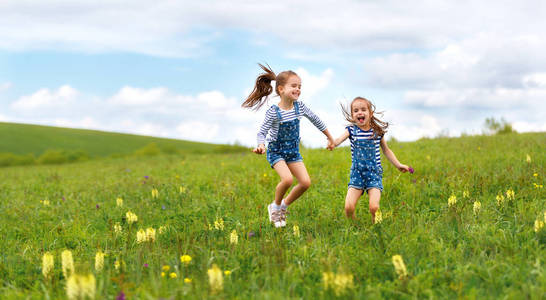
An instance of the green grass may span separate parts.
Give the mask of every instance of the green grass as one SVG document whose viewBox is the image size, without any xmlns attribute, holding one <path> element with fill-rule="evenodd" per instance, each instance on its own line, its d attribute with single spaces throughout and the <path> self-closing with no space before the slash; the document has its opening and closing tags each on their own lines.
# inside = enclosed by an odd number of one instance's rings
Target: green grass
<svg viewBox="0 0 546 300">
<path fill-rule="evenodd" d="M 160 149 L 172 152 L 176 151 L 186 153 L 208 153 L 228 151 L 229 146 L 211 144 L 145 136 L 98 131 L 92 130 L 76 129 L 36 125 L 0 122 L 0 153 L 12 153 L 18 155 L 31 154 L 38 156 L 48 150 L 83 151 L 92 157 L 103 157 L 113 155 L 124 155 L 131 154 L 136 150 L 142 148 L 151 143 L 155 143 Z"/>
<path fill-rule="evenodd" d="M 444 298 L 491 299 L 543 299 L 546 292 L 546 229 L 536 234 L 532 225 L 546 210 L 544 189 L 546 133 L 533 133 L 455 138 L 426 139 L 410 143 L 393 142 L 389 144 L 399 159 L 415 168 L 414 175 L 398 173 L 383 157 L 385 190 L 381 198 L 382 224 L 372 225 L 367 208 L 367 198 L 359 201 L 356 221 L 345 220 L 343 211 L 350 161 L 350 151 L 347 147 L 334 150 L 305 149 L 302 153 L 313 183 L 310 189 L 291 206 L 286 229 L 275 229 L 268 223 L 266 206 L 272 199 L 278 177 L 263 157 L 251 153 L 171 155 L 106 159 L 59 166 L 5 167 L 0 174 L 1 201 L 0 241 L 0 299 L 37 298 L 64 299 L 66 280 L 61 273 L 60 254 L 65 249 L 72 250 L 78 273 L 93 273 L 96 279 L 96 299 L 113 299 L 122 290 L 131 299 L 183 298 L 274 299 L 327 299 L 336 297 L 335 292 L 323 286 L 323 272 L 353 275 L 354 287 L 343 290 L 339 298 L 401 299 Z M 214 264 L 233 273 L 224 277 L 224 289 L 216 294 L 210 291 L 207 270 Z M 167 227 L 154 243 L 137 244 L 135 238 L 137 229 Z M 55 256 L 54 278 L 43 279 L 40 259 L 47 250 Z M 400 280 L 393 267 L 392 255 L 401 254 L 409 275 Z M 94 256 L 99 249 L 107 253 L 104 271 L 94 271 Z M 495 198 L 509 189 L 514 189 L 515 199 L 498 206 Z M 175 279 L 161 277 L 161 267 L 167 265 L 178 275 Z M 124 220 L 128 210 L 138 215 L 138 222 L 129 226 Z M 178 258 L 186 253 L 193 258 L 189 265 L 183 265 Z M 474 201 L 481 201 L 481 211 L 475 216 L 472 209 Z M 229 244 L 232 230 L 238 233 L 238 245 Z M 451 195 L 457 196 L 457 203 L 451 209 L 446 202 Z M 214 230 L 214 221 L 222 218 L 224 230 Z M 119 222 L 124 232 L 116 236 L 113 227 Z M 124 207 L 116 207 L 116 197 L 124 198 Z M 113 265 L 116 260 L 125 262 L 118 271 Z M 299 225 L 300 237 L 293 234 L 293 225 Z M 153 187 L 160 191 L 157 199 L 152 198 Z M 48 207 L 39 200 L 50 200 Z M 183 278 L 190 278 L 192 283 L 184 283 Z"/>
</svg>

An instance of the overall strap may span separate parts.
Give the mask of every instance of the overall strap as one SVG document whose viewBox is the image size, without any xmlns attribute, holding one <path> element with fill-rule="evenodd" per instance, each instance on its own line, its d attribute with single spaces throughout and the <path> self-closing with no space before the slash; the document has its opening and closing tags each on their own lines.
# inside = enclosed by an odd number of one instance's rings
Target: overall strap
<svg viewBox="0 0 546 300">
<path fill-rule="evenodd" d="M 275 108 L 277 117 L 279 122 L 282 120 L 282 116 L 281 116 L 279 107 L 277 105 L 273 105 Z"/>
<path fill-rule="evenodd" d="M 299 102 L 297 101 L 294 102 L 295 110 L 296 117 L 298 117 L 299 113 Z"/>
</svg>

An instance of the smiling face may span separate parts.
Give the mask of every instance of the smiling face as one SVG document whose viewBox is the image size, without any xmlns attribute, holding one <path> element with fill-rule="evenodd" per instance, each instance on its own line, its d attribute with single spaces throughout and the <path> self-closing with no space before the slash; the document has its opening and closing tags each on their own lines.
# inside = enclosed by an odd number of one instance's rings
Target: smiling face
<svg viewBox="0 0 546 300">
<path fill-rule="evenodd" d="M 370 125 L 370 121 L 374 113 L 370 109 L 370 104 L 367 100 L 357 98 L 352 102 L 351 107 L 351 115 L 352 119 L 356 124 L 358 126 L 362 126 L 366 127 Z"/>
<path fill-rule="evenodd" d="M 301 92 L 301 79 L 296 75 L 290 75 L 284 84 L 279 86 L 278 88 L 278 92 L 281 97 L 282 98 L 294 101 L 298 100 L 299 97 Z"/>
</svg>

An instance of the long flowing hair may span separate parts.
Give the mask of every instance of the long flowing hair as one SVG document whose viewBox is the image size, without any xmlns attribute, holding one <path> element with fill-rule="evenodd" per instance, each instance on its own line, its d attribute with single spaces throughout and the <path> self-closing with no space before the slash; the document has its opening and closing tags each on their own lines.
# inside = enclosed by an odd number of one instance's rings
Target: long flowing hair
<svg viewBox="0 0 546 300">
<path fill-rule="evenodd" d="M 343 114 L 346 120 L 352 124 L 356 124 L 356 123 L 352 116 L 353 103 L 358 100 L 362 100 L 366 102 L 371 115 L 370 125 L 374 132 L 374 137 L 383 136 L 387 131 L 389 124 L 388 122 L 385 122 L 376 117 L 376 114 L 383 116 L 383 112 L 377 112 L 374 104 L 369 100 L 365 98 L 361 97 L 356 97 L 350 102 L 349 108 L 340 103 Z"/>
<path fill-rule="evenodd" d="M 278 96 L 279 92 L 278 88 L 286 83 L 289 77 L 294 75 L 297 76 L 297 74 L 290 70 L 281 72 L 276 76 L 269 65 L 265 66 L 261 64 L 258 64 L 264 72 L 257 77 L 255 85 L 251 93 L 247 98 L 242 104 L 241 106 L 245 108 L 252 108 L 257 111 L 266 101 L 268 96 L 273 92 L 273 88 L 270 81 L 275 81 L 275 91 Z"/>
</svg>

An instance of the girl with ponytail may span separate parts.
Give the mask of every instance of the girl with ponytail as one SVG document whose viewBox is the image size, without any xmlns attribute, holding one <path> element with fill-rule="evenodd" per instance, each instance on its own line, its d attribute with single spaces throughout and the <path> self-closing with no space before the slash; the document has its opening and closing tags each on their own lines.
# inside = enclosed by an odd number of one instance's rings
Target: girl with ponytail
<svg viewBox="0 0 546 300">
<path fill-rule="evenodd" d="M 273 91 L 272 81 L 275 81 L 275 92 L 280 98 L 278 104 L 271 106 L 266 112 L 265 119 L 257 135 L 257 147 L 252 151 L 257 154 L 265 153 L 270 166 L 279 174 L 280 181 L 276 187 L 274 201 L 268 205 L 269 218 L 276 228 L 286 226 L 287 207 L 302 195 L 310 186 L 310 178 L 304 164 L 303 159 L 299 151 L 300 138 L 299 121 L 304 116 L 309 119 L 315 127 L 324 133 L 328 140 L 328 148 L 332 150 L 334 141 L 325 124 L 304 104 L 299 99 L 301 87 L 301 79 L 294 71 L 284 71 L 276 75 L 269 66 L 259 65 L 265 71 L 257 77 L 254 89 L 241 106 L 256 110 L 263 106 Z M 282 198 L 293 183 L 293 176 L 296 177 L 298 183 L 284 199 Z"/>
</svg>

